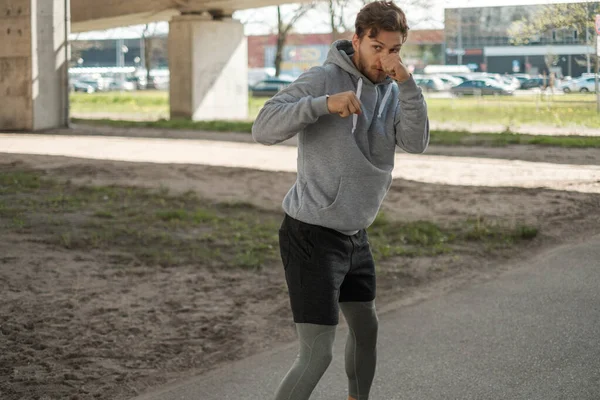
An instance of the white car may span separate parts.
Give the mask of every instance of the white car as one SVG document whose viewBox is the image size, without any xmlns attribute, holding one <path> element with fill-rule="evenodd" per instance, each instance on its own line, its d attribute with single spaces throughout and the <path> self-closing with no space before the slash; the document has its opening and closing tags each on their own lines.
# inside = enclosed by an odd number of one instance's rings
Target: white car
<svg viewBox="0 0 600 400">
<path fill-rule="evenodd" d="M 446 84 L 440 78 L 433 76 L 425 76 L 420 78 L 415 78 L 416 84 L 421 87 L 423 91 L 428 92 L 438 92 L 446 90 Z"/>
<path fill-rule="evenodd" d="M 582 77 L 568 81 L 559 87 L 565 92 L 563 93 L 580 92 L 584 93 L 591 92 L 595 92 L 595 77 L 591 76 Z"/>
<path fill-rule="evenodd" d="M 449 89 L 462 83 L 463 81 L 462 79 L 446 74 L 436 74 L 438 75 L 434 75 L 443 81 L 447 89 Z"/>
</svg>

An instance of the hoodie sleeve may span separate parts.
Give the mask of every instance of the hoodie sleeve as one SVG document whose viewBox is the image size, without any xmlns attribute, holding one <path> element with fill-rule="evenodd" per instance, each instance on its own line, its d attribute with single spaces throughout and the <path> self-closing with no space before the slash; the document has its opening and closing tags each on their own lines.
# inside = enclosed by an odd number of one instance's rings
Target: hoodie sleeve
<svg viewBox="0 0 600 400">
<path fill-rule="evenodd" d="M 410 153 L 423 153 L 426 149 L 428 145 L 430 136 L 427 106 L 421 91 L 412 77 L 408 81 L 398 84 L 400 92 L 398 104 L 394 124 L 395 128 L 396 144 L 404 150 Z"/>
<path fill-rule="evenodd" d="M 316 122 L 320 116 L 329 114 L 325 89 L 326 71 L 321 67 L 313 67 L 302 75 L 290 85 L 278 93 L 264 104 L 252 126 L 252 136 L 256 142 L 267 145 L 274 145 L 292 137 L 302 130 L 308 125 Z"/>
</svg>

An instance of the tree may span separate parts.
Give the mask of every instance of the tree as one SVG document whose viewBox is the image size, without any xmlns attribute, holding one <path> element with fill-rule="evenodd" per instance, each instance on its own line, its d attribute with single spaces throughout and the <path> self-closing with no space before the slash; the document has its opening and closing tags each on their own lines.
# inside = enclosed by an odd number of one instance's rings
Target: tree
<svg viewBox="0 0 600 400">
<path fill-rule="evenodd" d="M 597 57 L 592 57 L 587 59 L 585 58 L 579 57 L 575 57 L 575 60 L 576 64 L 582 67 L 590 66 L 590 70 L 595 70 L 596 66 L 599 62 L 599 58 Z"/>
<path fill-rule="evenodd" d="M 550 71 L 552 67 L 556 66 L 559 60 L 559 56 L 558 55 L 551 52 L 548 52 L 544 57 L 544 61 L 548 70 Z"/>
<path fill-rule="evenodd" d="M 154 36 L 156 29 L 156 24 L 146 24 L 143 29 L 142 36 L 144 48 L 144 65 L 146 72 L 146 88 L 150 89 L 154 87 L 151 77 L 150 73 L 152 66 L 152 37 Z"/>
<path fill-rule="evenodd" d="M 332 33 L 332 42 L 341 38 L 341 33 L 354 30 L 354 18 L 361 8 L 372 0 L 328 0 L 327 4 L 328 23 Z M 434 22 L 439 23 L 444 22 L 434 20 L 433 14 L 427 11 L 433 6 L 432 0 L 405 0 L 400 6 L 406 13 L 410 28 L 423 23 L 429 23 Z"/>
<path fill-rule="evenodd" d="M 535 38 L 554 30 L 569 29 L 576 31 L 579 37 L 585 38 L 586 45 L 591 45 L 590 40 L 594 35 L 595 14 L 600 13 L 600 3 L 596 2 L 594 3 L 587 2 L 583 3 L 553 4 L 543 6 L 538 13 L 514 22 L 508 30 L 511 40 L 515 45 L 528 44 Z M 591 57 L 587 53 L 585 63 L 589 72 L 592 65 Z M 576 62 L 581 65 L 581 60 L 576 59 Z"/>
<path fill-rule="evenodd" d="M 275 75 L 279 77 L 281 70 L 281 65 L 283 58 L 283 51 L 286 41 L 288 35 L 291 31 L 294 25 L 301 18 L 309 11 L 315 8 L 315 3 L 305 3 L 300 5 L 299 5 L 286 16 L 289 18 L 288 22 L 284 22 L 284 16 L 283 18 L 281 7 L 277 5 L 277 33 L 276 42 L 275 65 Z"/>
<path fill-rule="evenodd" d="M 586 31 L 591 39 L 594 26 L 594 15 L 600 12 L 600 3 L 578 3 L 556 4 L 545 5 L 541 7 L 539 12 L 514 22 L 507 31 L 515 45 L 528 44 L 536 37 L 547 33 L 556 29 L 566 29 L 570 28 L 577 31 L 579 35 L 586 37 Z"/>
<path fill-rule="evenodd" d="M 332 41 L 340 40 L 340 33 L 346 31 L 348 28 L 347 22 L 345 18 L 345 11 L 349 4 L 351 0 L 328 0 L 328 7 L 330 20 L 329 21 L 330 26 L 332 34 Z"/>
</svg>

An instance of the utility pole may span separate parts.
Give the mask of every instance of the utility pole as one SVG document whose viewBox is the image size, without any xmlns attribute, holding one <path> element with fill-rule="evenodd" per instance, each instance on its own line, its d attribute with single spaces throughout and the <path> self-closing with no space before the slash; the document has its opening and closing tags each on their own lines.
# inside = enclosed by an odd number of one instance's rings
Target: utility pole
<svg viewBox="0 0 600 400">
<path fill-rule="evenodd" d="M 462 10 L 460 7 L 458 10 L 458 36 L 457 45 L 458 49 L 457 58 L 457 63 L 458 65 L 462 65 L 462 52 L 463 48 L 462 41 Z"/>
<path fill-rule="evenodd" d="M 600 14 L 597 14 L 595 18 L 596 42 L 596 52 L 595 75 L 595 89 L 597 104 L 597 113 L 600 113 L 600 94 L 599 85 L 600 51 Z"/>
<path fill-rule="evenodd" d="M 587 70 L 588 75 L 591 71 L 591 62 L 590 51 L 588 50 L 586 53 L 587 69 Z M 586 21 L 585 27 L 585 31 L 586 37 L 585 42 L 586 46 L 589 49 L 590 42 L 589 39 L 589 28 Z M 586 2 L 586 20 L 587 22 L 589 17 L 590 18 L 589 6 L 589 2 Z"/>
<path fill-rule="evenodd" d="M 596 34 L 596 48 L 595 83 L 595 91 L 597 99 L 597 113 L 600 114 L 600 95 L 599 84 L 600 50 L 600 34 Z M 596 16 L 597 21 L 600 20 L 600 15 Z"/>
</svg>

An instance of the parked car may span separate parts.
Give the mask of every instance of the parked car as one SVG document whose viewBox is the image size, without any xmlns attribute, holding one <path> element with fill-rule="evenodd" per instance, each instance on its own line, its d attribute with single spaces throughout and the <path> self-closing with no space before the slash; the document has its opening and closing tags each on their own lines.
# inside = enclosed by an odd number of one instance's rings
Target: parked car
<svg viewBox="0 0 600 400">
<path fill-rule="evenodd" d="M 521 82 L 515 77 L 513 77 L 508 75 L 504 75 L 503 77 L 502 75 L 502 83 L 513 90 L 516 90 L 521 88 Z"/>
<path fill-rule="evenodd" d="M 98 91 L 98 86 L 97 82 L 93 81 L 76 80 L 72 80 L 70 85 L 72 90 L 75 92 L 90 93 L 94 93 Z"/>
<path fill-rule="evenodd" d="M 108 90 L 113 91 L 133 91 L 137 89 L 136 85 L 137 84 L 128 78 L 124 79 L 125 80 L 116 79 L 110 82 L 108 86 Z"/>
<path fill-rule="evenodd" d="M 595 78 L 592 76 L 584 76 L 567 82 L 559 87 L 565 92 L 563 93 L 580 92 L 584 93 L 589 92 L 595 92 Z"/>
<path fill-rule="evenodd" d="M 455 95 L 513 95 L 513 90 L 498 83 L 494 80 L 488 79 L 477 79 L 475 80 L 469 80 L 462 83 L 461 84 L 450 89 L 451 93 Z"/>
<path fill-rule="evenodd" d="M 415 80 L 416 84 L 422 88 L 426 92 L 437 92 L 445 90 L 447 87 L 443 80 L 437 77 L 423 77 L 421 78 L 416 78 Z"/>
<path fill-rule="evenodd" d="M 442 80 L 447 89 L 449 89 L 462 83 L 465 80 L 446 74 L 437 74 L 435 76 Z"/>
<path fill-rule="evenodd" d="M 549 83 L 549 79 L 547 78 L 540 77 L 537 77 L 529 79 L 521 83 L 521 89 L 543 88 L 547 86 Z"/>
<path fill-rule="evenodd" d="M 249 88 L 252 96 L 259 97 L 271 97 L 278 93 L 281 90 L 286 87 L 294 81 L 290 79 L 272 78 L 268 78 L 260 81 L 254 85 Z"/>
</svg>

